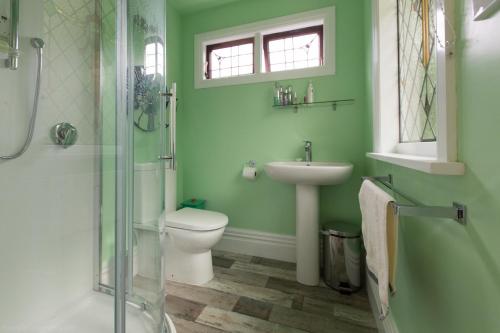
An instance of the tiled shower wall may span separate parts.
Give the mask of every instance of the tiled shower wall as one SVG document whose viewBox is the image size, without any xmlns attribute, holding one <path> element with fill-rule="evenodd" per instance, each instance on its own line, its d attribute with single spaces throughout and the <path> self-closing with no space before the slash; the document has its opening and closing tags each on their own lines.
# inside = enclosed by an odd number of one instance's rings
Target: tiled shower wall
<svg viewBox="0 0 500 333">
<path fill-rule="evenodd" d="M 96 40 L 97 20 L 95 0 L 44 0 L 44 34 L 47 45 L 46 52 L 46 79 L 43 96 L 43 105 L 46 112 L 45 122 L 42 122 L 44 127 L 49 128 L 54 117 L 58 119 L 72 123 L 79 131 L 79 144 L 90 145 L 95 143 L 96 133 L 96 112 L 97 108 L 96 89 L 98 82 L 98 73 L 96 63 Z"/>
<path fill-rule="evenodd" d="M 0 332 L 39 332 L 48 318 L 61 313 L 75 305 L 92 290 L 93 282 L 94 229 L 98 210 L 99 172 L 96 146 L 98 139 L 97 79 L 98 75 L 96 38 L 97 20 L 95 0 L 47 0 L 43 1 L 20 1 L 21 9 L 20 17 L 21 51 L 20 68 L 16 72 L 0 68 L 0 155 L 10 154 L 20 147 L 25 137 L 32 106 L 36 74 L 35 52 L 30 45 L 30 37 L 40 37 L 46 41 L 39 113 L 33 141 L 28 151 L 16 160 L 0 162 L 0 221 L 2 225 L 0 235 L 0 282 L 4 301 L 0 303 Z M 80 132 L 76 145 L 65 149 L 52 143 L 49 133 L 51 127 L 61 121 L 71 122 Z"/>
</svg>

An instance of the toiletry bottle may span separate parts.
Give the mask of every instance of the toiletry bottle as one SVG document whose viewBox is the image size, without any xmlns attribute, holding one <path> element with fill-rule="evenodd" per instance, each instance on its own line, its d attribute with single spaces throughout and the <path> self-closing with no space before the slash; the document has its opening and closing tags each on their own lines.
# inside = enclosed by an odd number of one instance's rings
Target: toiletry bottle
<svg viewBox="0 0 500 333">
<path fill-rule="evenodd" d="M 298 101 L 297 92 L 295 91 L 294 93 L 293 104 L 297 105 L 299 103 Z"/>
<path fill-rule="evenodd" d="M 277 82 L 275 83 L 274 94 L 274 104 L 275 106 L 279 106 L 281 104 L 280 99 L 280 90 L 279 83 Z"/>
<path fill-rule="evenodd" d="M 285 106 L 289 104 L 289 100 L 288 97 L 289 93 L 288 92 L 288 88 L 287 88 L 284 90 L 283 105 L 285 105 Z"/>
<path fill-rule="evenodd" d="M 280 86 L 279 91 L 279 105 L 284 105 L 284 93 L 283 88 L 284 87 Z"/>
<path fill-rule="evenodd" d="M 290 86 L 288 86 L 288 104 L 294 104 L 293 101 L 293 88 L 290 84 Z"/>
<path fill-rule="evenodd" d="M 314 88 L 312 82 L 313 81 L 309 81 L 309 83 L 307 89 L 307 103 L 314 103 Z"/>
</svg>

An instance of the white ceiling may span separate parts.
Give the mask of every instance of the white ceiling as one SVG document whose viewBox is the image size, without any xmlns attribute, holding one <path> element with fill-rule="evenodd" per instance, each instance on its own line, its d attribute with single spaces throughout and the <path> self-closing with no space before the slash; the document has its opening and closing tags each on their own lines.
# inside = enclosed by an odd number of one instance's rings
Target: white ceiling
<svg viewBox="0 0 500 333">
<path fill-rule="evenodd" d="M 167 0 L 178 10 L 182 13 L 191 13 L 211 8 L 243 0 Z M 250 0 L 245 0 L 248 1 Z"/>
</svg>

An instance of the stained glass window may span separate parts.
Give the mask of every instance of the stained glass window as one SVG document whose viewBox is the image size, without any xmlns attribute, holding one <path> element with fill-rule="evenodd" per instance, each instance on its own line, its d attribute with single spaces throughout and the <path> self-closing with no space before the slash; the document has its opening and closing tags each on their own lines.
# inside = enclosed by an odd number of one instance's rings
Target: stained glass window
<svg viewBox="0 0 500 333">
<path fill-rule="evenodd" d="M 318 67 L 323 64 L 323 25 L 265 35 L 263 37 L 263 41 L 265 68 L 265 72 L 273 72 L 296 69 Z"/>
<path fill-rule="evenodd" d="M 206 79 L 214 79 L 252 74 L 254 73 L 254 38 L 248 38 L 246 39 L 236 40 L 217 44 L 209 45 L 206 48 L 207 59 L 206 60 L 207 67 L 206 74 Z"/>
<path fill-rule="evenodd" d="M 437 77 L 436 64 L 437 60 L 436 47 L 436 15 L 435 0 L 397 0 L 398 10 L 398 40 L 399 62 L 400 142 L 404 143 L 417 142 L 431 142 L 436 141 L 437 133 L 437 102 L 436 93 Z"/>
</svg>

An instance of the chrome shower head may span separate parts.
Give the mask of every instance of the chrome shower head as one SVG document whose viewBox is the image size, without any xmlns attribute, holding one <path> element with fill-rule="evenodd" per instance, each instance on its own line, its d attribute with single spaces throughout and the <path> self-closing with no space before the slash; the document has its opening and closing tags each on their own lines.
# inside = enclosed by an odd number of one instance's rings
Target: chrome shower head
<svg viewBox="0 0 500 333">
<path fill-rule="evenodd" d="M 32 38 L 31 41 L 32 48 L 33 47 L 37 49 L 42 49 L 44 47 L 45 43 L 42 38 Z"/>
</svg>

